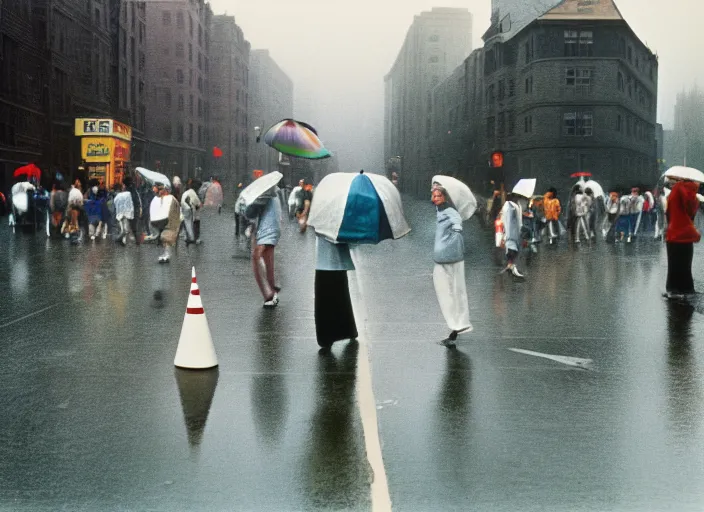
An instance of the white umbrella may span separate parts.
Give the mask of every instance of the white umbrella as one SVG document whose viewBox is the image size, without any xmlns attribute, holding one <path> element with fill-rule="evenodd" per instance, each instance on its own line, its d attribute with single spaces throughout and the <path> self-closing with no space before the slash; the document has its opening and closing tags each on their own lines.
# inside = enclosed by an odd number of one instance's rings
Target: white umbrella
<svg viewBox="0 0 704 512">
<path fill-rule="evenodd" d="M 171 190 L 171 183 L 168 177 L 163 174 L 156 172 L 150 170 L 142 167 L 138 167 L 134 170 L 143 177 L 149 182 L 153 185 L 159 183 L 163 185 L 167 189 Z"/>
<path fill-rule="evenodd" d="M 385 176 L 369 173 L 332 173 L 323 178 L 315 190 L 307 224 L 314 228 L 317 234 L 337 243 L 377 243 L 385 239 L 397 239 L 409 233 L 410 229 L 404 216 L 401 198 L 397 188 Z"/>
<path fill-rule="evenodd" d="M 260 197 L 280 182 L 283 177 L 282 173 L 275 171 L 262 176 L 254 181 L 241 191 L 236 204 L 236 210 L 241 211 L 245 209 Z"/>
<path fill-rule="evenodd" d="M 667 170 L 664 174 L 665 177 L 676 178 L 687 180 L 696 181 L 694 182 L 704 183 L 704 173 L 694 168 L 681 166 L 674 166 Z"/>
<path fill-rule="evenodd" d="M 534 194 L 536 186 L 537 179 L 520 179 L 514 187 L 512 193 L 528 198 L 531 198 Z"/>
<path fill-rule="evenodd" d="M 584 186 L 585 191 L 587 189 L 585 188 L 590 188 L 594 194 L 595 198 L 600 196 L 605 198 L 607 196 L 606 195 L 602 186 L 597 182 L 593 180 L 588 180 Z"/>
<path fill-rule="evenodd" d="M 467 222 L 477 210 L 477 200 L 467 185 L 453 177 L 441 175 L 437 175 L 432 178 L 432 184 L 436 183 L 444 188 L 448 193 L 452 202 L 463 220 Z"/>
</svg>

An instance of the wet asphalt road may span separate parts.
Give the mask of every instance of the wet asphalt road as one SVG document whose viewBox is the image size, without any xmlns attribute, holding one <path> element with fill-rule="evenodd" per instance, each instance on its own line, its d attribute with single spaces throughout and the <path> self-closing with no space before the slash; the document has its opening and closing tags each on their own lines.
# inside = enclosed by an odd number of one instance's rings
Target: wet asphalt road
<svg viewBox="0 0 704 512">
<path fill-rule="evenodd" d="M 203 220 L 204 246 L 180 249 L 169 266 L 157 266 L 155 246 L 121 247 L 103 242 L 76 247 L 38 235 L 12 235 L 4 224 L 0 229 L 0 410 L 0 510 L 35 511 L 63 510 L 256 511 L 371 510 L 371 478 L 359 410 L 357 345 L 342 343 L 327 357 L 318 356 L 314 335 L 312 292 L 315 236 L 287 228 L 276 254 L 283 299 L 278 309 L 265 312 L 250 270 L 245 243 L 234 241 L 232 216 L 210 214 Z M 356 250 L 358 269 L 350 278 L 361 341 L 369 350 L 383 460 L 394 510 L 607 511 L 704 510 L 704 309 L 698 304 L 668 303 L 661 298 L 665 274 L 664 246 L 644 239 L 627 247 L 610 245 L 542 247 L 540 253 L 520 262 L 526 282 L 500 274 L 492 233 L 481 232 L 475 220 L 467 224 L 467 278 L 474 333 L 461 336 L 456 351 L 436 345 L 447 333 L 431 285 L 434 209 L 425 202 L 407 200 L 406 212 L 414 231 L 404 240 Z M 220 364 L 220 369 L 203 373 L 175 370 L 173 362 L 189 287 L 190 265 L 195 265 Z M 589 371 L 512 349 L 594 360 Z M 695 251 L 695 277 L 701 290 L 704 267 L 700 246 Z"/>
</svg>

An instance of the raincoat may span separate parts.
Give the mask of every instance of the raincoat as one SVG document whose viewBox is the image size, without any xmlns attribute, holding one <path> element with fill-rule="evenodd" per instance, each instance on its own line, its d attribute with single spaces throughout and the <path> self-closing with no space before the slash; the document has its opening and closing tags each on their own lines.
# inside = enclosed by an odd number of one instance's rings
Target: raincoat
<svg viewBox="0 0 704 512">
<path fill-rule="evenodd" d="M 473 329 L 470 320 L 467 292 L 465 279 L 463 229 L 461 216 L 454 208 L 448 206 L 438 208 L 436 216 L 437 220 L 434 253 L 435 264 L 433 274 L 434 287 L 441 311 L 446 322 L 451 331 L 459 332 Z"/>
</svg>

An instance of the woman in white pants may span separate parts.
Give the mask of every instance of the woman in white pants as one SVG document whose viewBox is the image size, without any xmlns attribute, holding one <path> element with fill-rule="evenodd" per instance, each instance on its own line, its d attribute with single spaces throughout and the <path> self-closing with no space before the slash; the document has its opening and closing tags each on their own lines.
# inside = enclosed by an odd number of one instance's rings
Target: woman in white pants
<svg viewBox="0 0 704 512">
<path fill-rule="evenodd" d="M 470 322 L 468 300 L 465 280 L 464 257 L 464 245 L 462 231 L 462 218 L 455 208 L 446 190 L 442 186 L 434 185 L 432 192 L 432 201 L 437 209 L 437 223 L 434 250 L 434 257 L 435 265 L 433 273 L 434 285 L 441 311 L 451 332 L 444 344 L 453 345 L 459 333 L 473 331 L 473 326 Z"/>
</svg>

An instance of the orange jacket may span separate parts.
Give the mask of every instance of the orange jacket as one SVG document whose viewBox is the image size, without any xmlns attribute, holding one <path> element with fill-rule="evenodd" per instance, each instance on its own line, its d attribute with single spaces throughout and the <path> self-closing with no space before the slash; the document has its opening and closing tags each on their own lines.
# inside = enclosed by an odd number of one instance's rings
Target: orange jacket
<svg viewBox="0 0 704 512">
<path fill-rule="evenodd" d="M 560 202 L 557 198 L 553 198 L 551 192 L 547 192 L 544 196 L 543 206 L 545 217 L 547 221 L 557 221 L 561 212 L 561 206 Z"/>
<path fill-rule="evenodd" d="M 667 200 L 667 207 L 668 227 L 666 235 L 667 242 L 676 243 L 696 243 L 700 241 L 701 236 L 694 224 L 693 220 L 699 208 L 699 201 L 696 195 L 699 188 L 699 183 L 685 181 L 675 183 Z"/>
</svg>

